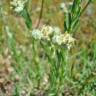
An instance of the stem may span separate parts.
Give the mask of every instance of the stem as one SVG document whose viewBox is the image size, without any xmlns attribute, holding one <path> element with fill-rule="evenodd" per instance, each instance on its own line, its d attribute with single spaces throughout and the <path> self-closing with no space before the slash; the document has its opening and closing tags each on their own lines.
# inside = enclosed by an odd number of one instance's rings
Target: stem
<svg viewBox="0 0 96 96">
<path fill-rule="evenodd" d="M 89 0 L 81 12 L 80 17 L 82 14 L 88 6 L 90 4 L 91 0 Z"/>
<path fill-rule="evenodd" d="M 44 0 L 42 0 L 40 13 L 39 19 L 36 27 L 37 29 L 39 27 L 40 23 L 42 17 L 44 4 Z"/>
</svg>

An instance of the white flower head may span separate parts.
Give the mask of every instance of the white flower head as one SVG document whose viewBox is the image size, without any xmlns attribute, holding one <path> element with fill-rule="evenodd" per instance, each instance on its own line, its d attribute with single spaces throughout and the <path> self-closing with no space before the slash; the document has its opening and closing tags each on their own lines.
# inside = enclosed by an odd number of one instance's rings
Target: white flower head
<svg viewBox="0 0 96 96">
<path fill-rule="evenodd" d="M 70 34 L 66 33 L 64 34 L 63 43 L 66 44 L 68 49 L 70 49 L 74 43 L 75 41 L 75 40 Z"/>
<path fill-rule="evenodd" d="M 68 2 L 68 5 L 71 6 L 73 5 L 73 2 Z"/>
<path fill-rule="evenodd" d="M 62 10 L 62 11 L 67 13 L 68 11 L 68 9 L 66 3 L 62 3 L 61 2 L 60 7 Z"/>
<path fill-rule="evenodd" d="M 63 42 L 72 43 L 76 40 L 70 35 L 71 34 L 66 33 L 64 35 Z"/>
<path fill-rule="evenodd" d="M 35 39 L 40 39 L 38 40 L 42 39 L 43 35 L 41 31 L 38 29 L 33 29 L 32 33 L 32 37 Z"/>
<path fill-rule="evenodd" d="M 69 50 L 70 50 L 72 46 L 72 44 L 67 44 L 68 51 Z"/>
<path fill-rule="evenodd" d="M 49 40 L 50 40 L 50 36 L 53 32 L 53 28 L 51 26 L 47 26 L 43 25 L 43 27 L 41 29 L 42 35 L 43 33 L 43 38 Z"/>
<path fill-rule="evenodd" d="M 70 34 L 66 33 L 65 34 L 61 34 L 55 35 L 52 37 L 52 41 L 54 44 L 61 45 L 63 44 L 67 46 L 68 49 L 70 49 L 74 43 L 75 40 Z"/>
<path fill-rule="evenodd" d="M 61 34 L 61 32 L 60 28 L 56 26 L 57 27 L 53 27 L 54 34 L 57 35 Z"/>
<path fill-rule="evenodd" d="M 14 9 L 14 11 L 18 13 L 22 11 L 23 11 L 23 10 L 25 6 L 25 2 L 26 4 L 27 0 L 13 0 L 9 3 L 11 4 L 13 9 Z"/>
<path fill-rule="evenodd" d="M 62 36 L 60 35 L 54 35 L 52 38 L 52 42 L 55 44 L 61 45 L 62 43 Z"/>
</svg>

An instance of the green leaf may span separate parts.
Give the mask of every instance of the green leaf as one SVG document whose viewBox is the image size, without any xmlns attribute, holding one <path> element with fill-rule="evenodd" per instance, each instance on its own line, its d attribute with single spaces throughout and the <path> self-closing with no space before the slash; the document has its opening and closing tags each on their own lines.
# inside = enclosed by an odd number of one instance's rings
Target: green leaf
<svg viewBox="0 0 96 96">
<path fill-rule="evenodd" d="M 28 29 L 32 29 L 32 21 L 30 16 L 28 12 L 26 6 L 24 9 L 20 14 L 24 19 L 25 21 L 25 23 Z"/>
<path fill-rule="evenodd" d="M 65 30 L 65 31 L 69 31 L 71 26 L 71 13 L 69 12 L 67 13 L 66 13 L 64 26 Z"/>
</svg>

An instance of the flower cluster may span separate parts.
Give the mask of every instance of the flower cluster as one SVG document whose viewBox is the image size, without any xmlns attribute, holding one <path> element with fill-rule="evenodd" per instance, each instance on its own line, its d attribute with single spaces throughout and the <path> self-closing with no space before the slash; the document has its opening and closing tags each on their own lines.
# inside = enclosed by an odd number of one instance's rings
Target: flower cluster
<svg viewBox="0 0 96 96">
<path fill-rule="evenodd" d="M 39 38 L 39 40 L 43 37 L 43 33 L 38 29 L 33 29 L 32 34 L 33 38 L 38 40 Z"/>
<path fill-rule="evenodd" d="M 67 33 L 62 34 L 59 28 L 57 27 L 46 26 L 44 25 L 40 30 L 38 29 L 33 29 L 32 33 L 32 37 L 37 40 L 46 40 L 51 42 L 56 45 L 60 45 L 58 46 L 62 45 L 66 45 L 68 49 L 70 49 L 72 45 L 73 45 L 75 40 L 70 34 L 66 32 Z"/>
<path fill-rule="evenodd" d="M 46 40 L 50 40 L 50 36 L 52 35 L 54 31 L 52 27 L 50 26 L 46 26 L 44 24 L 40 30 L 38 29 L 33 29 L 32 31 L 32 35 L 34 39 L 39 39 L 40 40 L 41 39 Z"/>
<path fill-rule="evenodd" d="M 43 39 L 50 40 L 50 36 L 51 36 L 53 32 L 53 28 L 51 26 L 47 26 L 43 25 L 43 28 L 42 26 L 41 31 L 43 35 Z"/>
<path fill-rule="evenodd" d="M 54 44 L 63 45 L 67 45 L 68 49 L 70 49 L 72 45 L 73 45 L 75 40 L 70 34 L 66 33 L 58 35 L 55 35 L 53 36 L 52 41 Z"/>
<path fill-rule="evenodd" d="M 12 5 L 12 9 L 13 8 L 15 12 L 20 13 L 22 11 L 23 11 L 25 4 L 27 1 L 28 0 L 13 0 L 9 3 Z"/>
</svg>

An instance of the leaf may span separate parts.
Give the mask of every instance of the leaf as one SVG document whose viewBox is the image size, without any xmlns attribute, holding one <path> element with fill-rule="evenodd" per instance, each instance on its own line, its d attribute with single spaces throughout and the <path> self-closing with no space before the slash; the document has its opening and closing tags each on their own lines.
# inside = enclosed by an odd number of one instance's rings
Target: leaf
<svg viewBox="0 0 96 96">
<path fill-rule="evenodd" d="M 30 16 L 28 12 L 26 6 L 24 9 L 20 14 L 24 19 L 25 21 L 25 23 L 28 29 L 32 29 L 32 21 Z"/>
<path fill-rule="evenodd" d="M 71 20 L 72 22 L 71 17 L 71 13 L 67 12 L 69 13 L 66 13 L 64 25 L 65 31 L 68 31 L 69 32 L 71 25 Z"/>
</svg>

